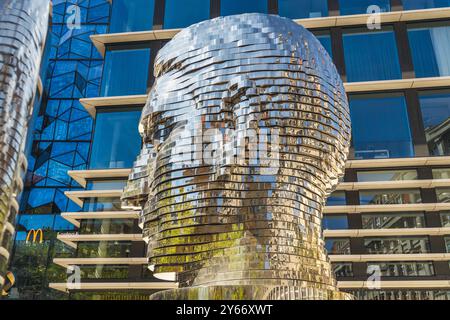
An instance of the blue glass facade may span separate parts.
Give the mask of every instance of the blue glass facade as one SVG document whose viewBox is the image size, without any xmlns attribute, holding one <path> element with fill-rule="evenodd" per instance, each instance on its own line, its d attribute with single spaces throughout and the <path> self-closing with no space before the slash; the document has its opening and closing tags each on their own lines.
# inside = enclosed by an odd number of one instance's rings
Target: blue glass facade
<svg viewBox="0 0 450 320">
<path fill-rule="evenodd" d="M 391 9 L 390 0 L 339 0 L 340 12 L 341 15 L 364 14 L 368 13 L 372 13 L 372 11 L 368 11 L 369 6 L 378 6 L 380 12 L 389 12 Z"/>
<path fill-rule="evenodd" d="M 108 50 L 105 55 L 105 62 L 103 72 L 102 84 L 100 94 L 102 96 L 115 96 L 128 95 L 145 94 L 147 89 L 147 83 L 149 75 L 150 52 L 150 48 L 143 48 L 141 49 L 113 50 Z"/>
<path fill-rule="evenodd" d="M 112 4 L 111 15 L 111 20 L 109 29 L 109 33 L 128 32 L 150 30 L 153 28 L 153 18 L 154 14 L 155 0 L 114 0 Z"/>
<path fill-rule="evenodd" d="M 140 120 L 141 110 L 139 109 L 133 111 L 128 109 L 120 111 L 110 110 L 97 112 L 90 162 L 90 169 L 132 168 L 133 163 L 141 148 L 141 138 L 137 129 Z"/>
<path fill-rule="evenodd" d="M 343 39 L 343 44 L 347 81 L 351 82 L 358 81 L 368 81 L 381 80 L 398 79 L 402 78 L 396 42 L 394 33 L 392 29 L 387 27 L 380 31 L 350 30 L 344 32 Z"/>
<path fill-rule="evenodd" d="M 409 10 L 428 9 L 433 8 L 446 7 L 450 6 L 450 0 L 402 0 L 403 6 L 405 10 Z"/>
<path fill-rule="evenodd" d="M 416 77 L 427 77 L 450 76 L 450 55 L 448 54 L 450 51 L 450 25 L 447 24 L 443 25 L 437 25 L 432 27 L 428 26 L 410 26 L 408 30 L 409 39 Z"/>
<path fill-rule="evenodd" d="M 210 0 L 165 0 L 164 28 L 169 29 L 179 28 L 183 28 L 193 24 L 210 18 Z"/>
<path fill-rule="evenodd" d="M 225 16 L 244 13 L 268 13 L 268 0 L 247 0 L 243 1 L 239 0 L 220 0 L 220 12 L 221 16 Z"/>
<path fill-rule="evenodd" d="M 405 99 L 403 95 L 392 94 L 383 96 L 373 95 L 362 95 L 350 96 L 349 100 L 351 111 L 354 153 L 356 159 L 388 158 L 409 157 L 414 156 L 414 152 Z"/>
<path fill-rule="evenodd" d="M 278 0 L 278 11 L 279 15 L 293 19 L 310 18 L 324 17 L 328 15 L 328 0 L 306 0 L 302 1 L 294 0 Z"/>
<path fill-rule="evenodd" d="M 341 230 L 348 229 L 348 223 L 347 216 L 345 215 L 327 215 L 329 216 L 324 216 L 323 221 L 323 229 L 326 230 Z"/>
</svg>

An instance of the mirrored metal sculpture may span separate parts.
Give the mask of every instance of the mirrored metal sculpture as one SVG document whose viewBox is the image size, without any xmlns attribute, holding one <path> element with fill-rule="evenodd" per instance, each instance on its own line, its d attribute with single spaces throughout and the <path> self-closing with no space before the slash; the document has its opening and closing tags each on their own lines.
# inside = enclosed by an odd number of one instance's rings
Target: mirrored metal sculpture
<svg viewBox="0 0 450 320">
<path fill-rule="evenodd" d="M 348 104 L 341 79 L 327 52 L 312 34 L 289 19 L 260 14 L 244 14 L 205 21 L 183 30 L 159 51 L 155 64 L 156 80 L 142 114 L 140 126 L 144 146 L 134 166 L 122 199 L 125 207 L 140 208 L 144 238 L 148 244 L 149 265 L 157 278 L 178 281 L 180 288 L 153 294 L 152 299 L 348 299 L 352 297 L 338 290 L 324 245 L 321 225 L 324 202 L 343 174 L 350 142 L 350 122 Z"/>
<path fill-rule="evenodd" d="M 21 177 L 26 169 L 26 162 L 23 152 L 28 122 L 31 116 L 33 100 L 38 81 L 38 75 L 43 47 L 47 30 L 49 15 L 49 0 L 0 0 L 0 151 L 0 182 L 1 186 L 0 197 L 0 288 L 3 282 L 9 255 L 8 251 L 11 245 L 14 229 L 13 225 L 18 208 L 16 197 L 21 190 L 23 185 Z"/>
</svg>

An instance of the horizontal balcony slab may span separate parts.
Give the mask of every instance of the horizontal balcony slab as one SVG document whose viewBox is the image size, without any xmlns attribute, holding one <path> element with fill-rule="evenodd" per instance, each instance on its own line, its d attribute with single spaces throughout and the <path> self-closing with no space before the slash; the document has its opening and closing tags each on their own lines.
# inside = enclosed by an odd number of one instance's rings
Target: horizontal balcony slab
<svg viewBox="0 0 450 320">
<path fill-rule="evenodd" d="M 352 238 L 359 237 L 368 237 L 391 236 L 419 236 L 423 235 L 434 236 L 446 235 L 450 234 L 450 227 L 444 227 L 440 228 L 398 228 L 386 229 L 357 229 L 335 230 L 324 230 L 324 237 L 332 238 L 339 237 L 348 237 Z"/>
<path fill-rule="evenodd" d="M 450 280 L 405 280 L 401 281 L 379 281 L 379 289 L 446 289 L 450 288 Z M 374 283 L 371 281 L 338 281 L 338 287 L 341 289 L 364 289 L 373 288 Z"/>
<path fill-rule="evenodd" d="M 337 189 L 338 190 L 352 191 L 359 190 L 369 190 L 376 189 L 374 190 L 395 189 L 422 188 L 450 187 L 450 179 L 427 179 L 425 180 L 409 180 L 387 181 L 381 181 L 359 182 L 342 182 L 338 184 Z"/>
<path fill-rule="evenodd" d="M 174 282 L 110 282 L 86 283 L 80 282 L 82 283 L 50 283 L 49 287 L 53 289 L 65 292 L 84 290 L 159 290 L 174 289 L 178 288 L 178 283 Z"/>
<path fill-rule="evenodd" d="M 122 193 L 122 190 L 85 190 L 81 191 L 65 191 L 64 193 L 68 198 L 81 207 L 83 206 L 84 200 L 82 199 L 89 198 L 120 198 Z"/>
<path fill-rule="evenodd" d="M 83 170 L 69 170 L 67 174 L 85 188 L 88 180 L 96 180 L 116 178 L 124 178 L 125 181 L 131 172 L 131 169 L 127 168 L 123 169 L 105 169 Z"/>
<path fill-rule="evenodd" d="M 335 263 L 338 262 L 385 262 L 408 261 L 450 261 L 450 253 L 422 253 L 418 254 L 369 254 L 359 255 L 355 254 L 341 255 L 337 255 L 329 254 L 330 260 Z"/>
<path fill-rule="evenodd" d="M 53 261 L 56 264 L 66 268 L 69 266 L 76 265 L 80 266 L 81 265 L 144 265 L 148 263 L 148 259 L 143 257 L 144 258 L 132 258 L 128 257 L 126 258 L 54 258 Z"/>
<path fill-rule="evenodd" d="M 82 105 L 93 118 L 97 117 L 96 116 L 96 109 L 100 107 L 113 107 L 134 106 L 132 107 L 139 106 L 144 106 L 147 100 L 148 95 L 135 95 L 121 96 L 103 97 L 87 98 L 83 98 L 79 100 Z"/>
<path fill-rule="evenodd" d="M 345 213 L 349 214 L 356 213 L 371 213 L 386 212 L 386 213 L 418 211 L 433 212 L 444 210 L 450 210 L 450 203 L 420 203 L 416 204 L 394 204 L 372 205 L 353 205 L 331 206 L 327 206 L 323 209 L 325 214 L 332 214 Z"/>
</svg>

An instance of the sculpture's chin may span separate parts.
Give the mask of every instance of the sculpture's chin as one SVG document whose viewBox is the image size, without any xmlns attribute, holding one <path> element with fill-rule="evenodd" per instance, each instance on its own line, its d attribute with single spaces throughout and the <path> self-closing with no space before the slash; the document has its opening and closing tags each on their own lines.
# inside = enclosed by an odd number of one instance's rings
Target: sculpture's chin
<svg viewBox="0 0 450 320">
<path fill-rule="evenodd" d="M 161 273 L 154 273 L 153 276 L 158 279 L 168 281 L 176 281 L 176 273 L 174 272 L 165 272 Z M 150 269 L 151 271 L 151 266 Z"/>
</svg>

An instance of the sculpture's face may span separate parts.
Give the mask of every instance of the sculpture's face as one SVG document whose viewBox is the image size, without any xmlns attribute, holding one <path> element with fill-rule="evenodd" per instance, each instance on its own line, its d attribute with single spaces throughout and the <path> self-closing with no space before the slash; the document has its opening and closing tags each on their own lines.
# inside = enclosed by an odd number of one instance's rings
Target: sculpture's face
<svg viewBox="0 0 450 320">
<path fill-rule="evenodd" d="M 220 272 L 222 268 L 229 272 L 242 269 L 232 267 L 241 263 L 261 263 L 252 251 L 247 257 L 244 247 L 250 251 L 270 242 L 259 230 L 265 229 L 274 238 L 290 238 L 295 246 L 323 246 L 320 230 L 321 210 L 326 194 L 332 191 L 343 171 L 350 141 L 350 125 L 348 105 L 341 80 L 328 54 L 313 35 L 290 20 L 274 16 L 249 14 L 216 19 L 191 26 L 180 33 L 160 51 L 155 63 L 156 80 L 142 114 L 140 129 L 144 143 L 123 196 L 125 205 L 143 208 L 141 219 L 145 237 L 149 242 L 149 261 L 158 277 L 169 279 L 175 273 L 186 274 L 178 279 L 186 285 L 208 282 L 207 276 L 202 280 L 200 269 L 209 268 L 204 274 Z M 265 269 L 271 269 L 270 264 L 277 263 L 272 256 Z M 282 227 L 283 222 L 295 224 L 294 228 Z"/>
</svg>

